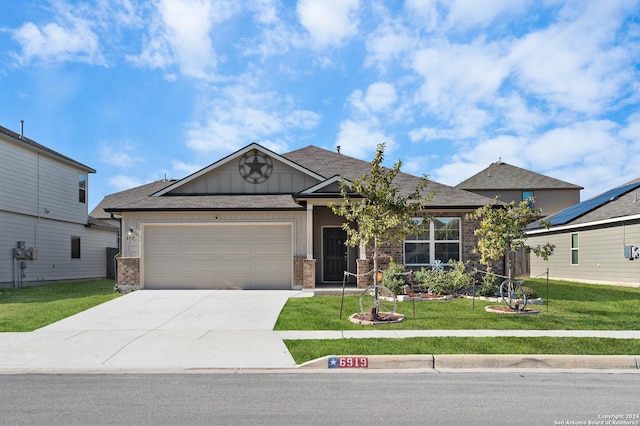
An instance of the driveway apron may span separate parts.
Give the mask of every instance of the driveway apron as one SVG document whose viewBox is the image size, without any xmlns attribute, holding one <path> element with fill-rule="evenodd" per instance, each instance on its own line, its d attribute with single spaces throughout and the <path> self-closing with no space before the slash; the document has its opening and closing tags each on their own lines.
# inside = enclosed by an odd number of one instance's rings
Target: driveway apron
<svg viewBox="0 0 640 426">
<path fill-rule="evenodd" d="M 231 368 L 294 368 L 295 363 L 279 335 L 273 331 L 278 315 L 289 297 L 298 295 L 301 291 L 263 290 L 250 291 L 232 290 L 145 290 L 133 292 L 30 333 L 0 333 L 0 369 L 7 370 L 134 370 L 176 370 Z"/>
</svg>

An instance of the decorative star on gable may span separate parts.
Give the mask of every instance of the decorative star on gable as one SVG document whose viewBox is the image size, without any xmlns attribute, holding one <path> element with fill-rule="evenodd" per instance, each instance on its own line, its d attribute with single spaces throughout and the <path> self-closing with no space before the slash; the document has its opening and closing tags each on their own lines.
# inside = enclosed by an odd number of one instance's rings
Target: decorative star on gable
<svg viewBox="0 0 640 426">
<path fill-rule="evenodd" d="M 240 173 L 245 180 L 251 183 L 256 184 L 266 181 L 269 177 L 272 171 L 272 161 L 270 157 L 263 153 L 257 150 L 252 151 L 247 153 L 240 159 L 239 168 Z"/>
</svg>

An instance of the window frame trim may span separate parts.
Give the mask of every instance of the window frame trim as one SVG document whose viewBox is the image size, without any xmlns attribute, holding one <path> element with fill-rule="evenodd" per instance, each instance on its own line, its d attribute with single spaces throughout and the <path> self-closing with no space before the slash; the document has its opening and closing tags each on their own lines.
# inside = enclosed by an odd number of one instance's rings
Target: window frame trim
<svg viewBox="0 0 640 426">
<path fill-rule="evenodd" d="M 420 239 L 410 240 L 406 238 L 402 241 L 402 246 L 403 264 L 406 266 L 414 266 L 418 267 L 423 266 L 432 266 L 436 260 L 436 244 L 441 243 L 453 243 L 458 244 L 458 258 L 462 260 L 462 218 L 458 216 L 445 216 L 443 217 L 435 217 L 429 221 L 429 239 L 427 240 Z M 454 219 L 458 221 L 458 235 L 459 239 L 455 240 L 436 240 L 435 220 Z M 407 263 L 406 246 L 407 243 L 411 244 L 428 243 L 429 261 L 428 263 Z M 413 217 L 411 221 L 423 221 L 428 219 L 422 217 Z"/>
<path fill-rule="evenodd" d="M 570 265 L 573 266 L 579 266 L 579 250 L 580 246 L 579 239 L 579 233 L 577 232 L 574 232 L 570 233 Z M 576 238 L 576 247 L 574 247 L 574 243 L 573 245 L 574 239 L 573 240 L 574 235 Z M 574 253 L 576 253 L 576 261 L 574 264 Z"/>
</svg>

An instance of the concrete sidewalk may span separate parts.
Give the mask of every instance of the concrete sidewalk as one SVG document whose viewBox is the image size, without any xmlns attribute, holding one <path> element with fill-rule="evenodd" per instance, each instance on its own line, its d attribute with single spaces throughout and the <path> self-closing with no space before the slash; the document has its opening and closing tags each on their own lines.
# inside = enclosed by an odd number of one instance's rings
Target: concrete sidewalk
<svg viewBox="0 0 640 426">
<path fill-rule="evenodd" d="M 293 371 L 298 368 L 282 340 L 317 339 L 435 337 L 482 337 L 505 336 L 536 337 L 593 337 L 627 339 L 640 339 L 640 331 L 530 330 L 385 330 L 378 329 L 333 331 L 273 331 L 276 320 L 288 298 L 311 296 L 307 291 L 153 290 L 131 293 L 30 333 L 0 333 L 0 373 L 59 373 L 180 372 L 213 370 L 258 369 Z M 541 355 L 497 356 L 470 355 L 410 355 L 406 356 L 370 356 L 369 368 L 399 369 L 496 368 L 601 368 L 639 371 L 637 357 L 576 357 Z M 305 364 L 301 369 L 328 369 L 327 359 Z"/>
<path fill-rule="evenodd" d="M 277 335 L 286 340 L 302 340 L 364 338 L 396 338 L 419 337 L 581 337 L 627 339 L 640 339 L 640 330 L 625 331 L 603 330 L 491 330 L 483 329 L 481 330 L 354 330 L 332 331 L 276 331 Z"/>
</svg>

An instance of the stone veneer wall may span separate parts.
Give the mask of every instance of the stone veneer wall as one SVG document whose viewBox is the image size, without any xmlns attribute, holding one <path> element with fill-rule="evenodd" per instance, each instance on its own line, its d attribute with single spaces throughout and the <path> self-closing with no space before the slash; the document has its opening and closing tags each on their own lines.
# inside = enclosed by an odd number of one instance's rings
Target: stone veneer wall
<svg viewBox="0 0 640 426">
<path fill-rule="evenodd" d="M 117 257 L 117 282 L 119 286 L 140 286 L 140 258 L 136 257 Z"/>
<path fill-rule="evenodd" d="M 301 286 L 304 288 L 311 289 L 315 288 L 315 284 L 316 270 L 315 271 L 316 259 L 308 259 L 300 257 L 296 257 L 294 260 L 294 286 Z"/>
</svg>

